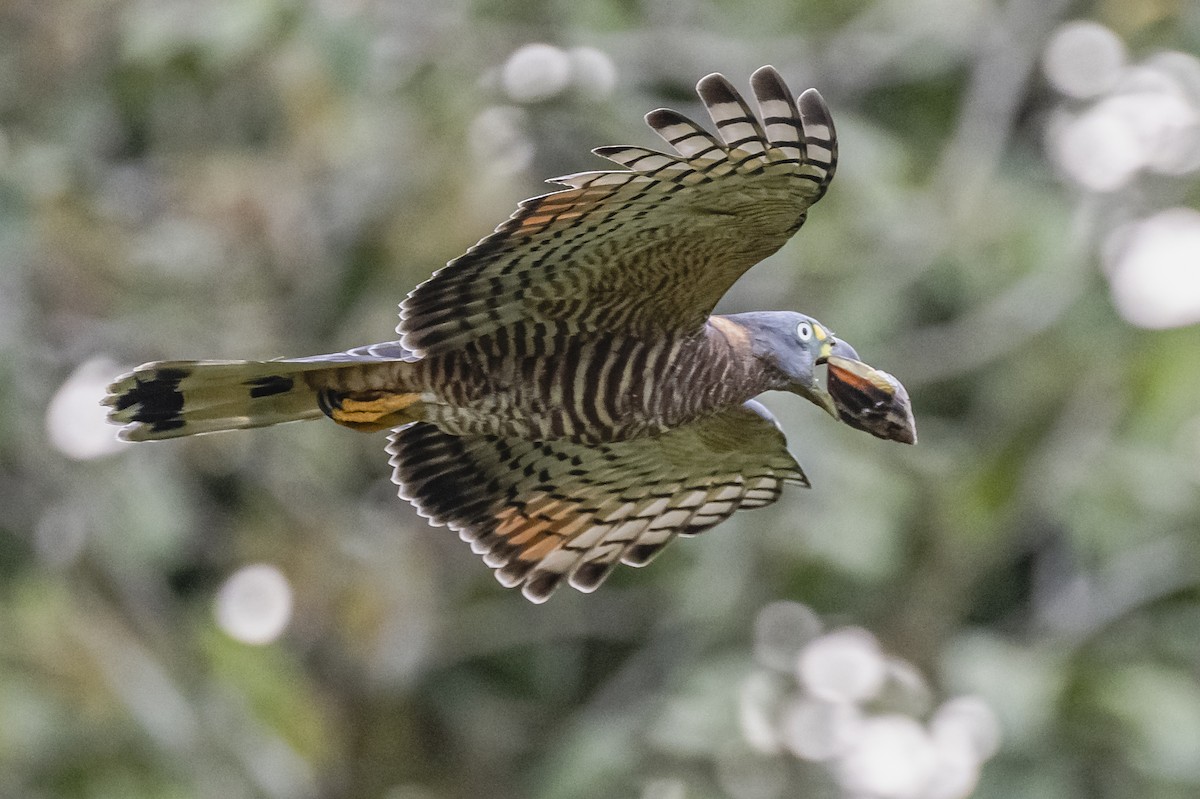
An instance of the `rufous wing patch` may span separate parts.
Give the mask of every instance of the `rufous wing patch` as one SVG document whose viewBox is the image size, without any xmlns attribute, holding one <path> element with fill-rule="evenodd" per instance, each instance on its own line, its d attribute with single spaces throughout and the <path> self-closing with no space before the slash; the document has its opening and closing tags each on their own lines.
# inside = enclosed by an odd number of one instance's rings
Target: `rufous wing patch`
<svg viewBox="0 0 1200 799">
<path fill-rule="evenodd" d="M 564 440 L 541 442 L 482 436 L 453 436 L 426 422 L 411 424 L 393 431 L 388 448 L 401 494 L 432 522 L 454 528 L 507 587 L 518 587 L 529 600 L 542 603 L 564 582 L 584 592 L 596 590 L 618 564 L 647 565 L 673 538 L 704 532 L 740 509 L 766 505 L 778 498 L 784 483 L 808 485 L 803 473 L 787 451 L 784 438 L 765 409 L 752 402 L 655 436 L 591 446 Z"/>
</svg>

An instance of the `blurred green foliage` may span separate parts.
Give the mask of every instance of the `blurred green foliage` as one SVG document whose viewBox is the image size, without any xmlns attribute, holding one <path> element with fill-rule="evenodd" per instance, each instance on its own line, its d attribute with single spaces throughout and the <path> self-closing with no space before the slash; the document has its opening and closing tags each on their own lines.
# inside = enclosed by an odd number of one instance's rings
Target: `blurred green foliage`
<svg viewBox="0 0 1200 799">
<path fill-rule="evenodd" d="M 1128 43 L 1135 61 L 1166 47 L 1200 50 L 1200 16 L 1188 2 L 874 0 L 850 2 L 548 2 L 15 0 L 0 7 L 0 748 L 0 797 L 745 797 L 840 795 L 821 767 L 782 755 L 748 754 L 738 720 L 739 686 L 754 673 L 754 618 L 773 599 L 804 601 L 831 624 L 860 624 L 926 675 L 936 695 L 980 694 L 1001 719 L 1003 747 L 984 767 L 978 797 L 1186 797 L 1200 792 L 1200 330 L 1139 330 L 1116 311 L 1101 260 L 1115 227 L 1171 206 L 1200 207 L 1195 173 L 1139 176 L 1119 192 L 1093 193 L 1066 178 L 1046 144 L 1049 120 L 1072 105 L 1044 80 L 1038 60 L 1054 31 L 1074 16 L 1100 19 Z M 427 274 L 489 231 L 548 176 L 598 167 L 589 147 L 653 141 L 639 116 L 660 104 L 698 113 L 690 86 L 715 70 L 741 84 L 762 63 L 774 63 L 797 90 L 817 85 L 832 107 L 842 143 L 839 177 L 795 241 L 739 282 L 720 309 L 795 308 L 819 317 L 910 388 L 922 443 L 911 450 L 861 436 L 788 397 L 768 397 L 815 486 L 672 548 L 647 571 L 622 570 L 592 597 L 565 591 L 540 608 L 501 588 L 455 535 L 425 525 L 390 486 L 382 441 L 320 423 L 126 448 L 97 457 L 69 457 L 46 427 L 48 403 L 81 364 L 98 362 L 113 375 L 144 360 L 195 357 L 262 358 L 330 351 L 391 337 L 396 303 Z M 280 639 L 259 647 L 235 641 L 216 624 L 214 602 L 229 575 L 259 561 L 277 565 L 294 592 L 290 623 Z M 529 42 L 599 50 L 611 66 L 534 103 L 506 97 L 505 64 Z"/>
</svg>

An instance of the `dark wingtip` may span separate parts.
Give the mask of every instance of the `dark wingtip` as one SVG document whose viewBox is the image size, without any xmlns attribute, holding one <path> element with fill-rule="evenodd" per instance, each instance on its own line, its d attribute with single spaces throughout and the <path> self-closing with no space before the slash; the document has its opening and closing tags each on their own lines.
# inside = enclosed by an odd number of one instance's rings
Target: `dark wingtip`
<svg viewBox="0 0 1200 799">
<path fill-rule="evenodd" d="M 524 596 L 530 601 L 536 604 L 541 604 L 547 601 L 560 585 L 564 576 L 560 573 L 551 571 L 536 571 L 528 577 L 521 589 Z"/>
<path fill-rule="evenodd" d="M 691 120 L 674 110 L 666 108 L 657 108 L 647 113 L 644 117 L 645 122 L 652 128 L 656 130 L 663 128 L 682 122 L 691 124 Z"/>
<path fill-rule="evenodd" d="M 571 575 L 569 581 L 571 586 L 582 592 L 587 593 L 595 591 L 607 578 L 612 572 L 618 562 L 591 561 L 580 564 Z"/>
<path fill-rule="evenodd" d="M 766 65 L 756 70 L 751 76 L 750 83 L 756 97 L 762 99 L 790 100 L 790 90 L 782 76 L 773 66 Z"/>
<path fill-rule="evenodd" d="M 706 104 L 716 104 L 732 102 L 737 103 L 741 100 L 740 94 L 732 84 L 723 74 L 714 72 L 700 79 L 696 87 L 697 93 Z"/>
<path fill-rule="evenodd" d="M 830 114 L 828 106 L 820 92 L 815 88 L 809 88 L 800 94 L 798 101 L 798 105 L 802 112 L 809 113 L 817 117 L 822 117 L 829 118 Z"/>
</svg>

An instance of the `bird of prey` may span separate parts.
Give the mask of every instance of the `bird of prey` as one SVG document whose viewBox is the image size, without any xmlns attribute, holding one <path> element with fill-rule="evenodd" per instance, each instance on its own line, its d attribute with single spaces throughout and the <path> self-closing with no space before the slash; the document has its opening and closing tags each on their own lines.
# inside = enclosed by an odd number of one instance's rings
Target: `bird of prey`
<svg viewBox="0 0 1200 799">
<path fill-rule="evenodd" d="M 595 590 L 618 563 L 645 566 L 672 538 L 704 532 L 739 510 L 775 502 L 784 484 L 809 485 L 775 419 L 754 397 L 771 389 L 797 393 L 843 421 L 887 440 L 916 441 L 908 396 L 896 378 L 862 363 L 854 349 L 812 317 L 788 311 L 712 315 L 715 304 L 746 270 L 785 244 L 829 186 L 837 163 L 836 134 L 826 104 L 814 88 L 794 98 L 776 69 L 766 65 L 750 78 L 758 116 L 724 76 L 710 73 L 696 88 L 716 127 L 716 135 L 671 109 L 652 110 L 645 120 L 675 151 L 670 154 L 636 146 L 601 147 L 593 151 L 622 168 L 568 175 L 551 181 L 566 187 L 526 201 L 491 234 L 416 287 L 400 305 L 399 340 L 321 356 L 264 361 L 165 361 L 146 364 L 115 380 L 104 401 L 125 439 L 139 442 L 325 417 L 360 431 L 391 430 L 387 449 L 401 495 L 434 525 L 447 525 L 469 543 L 504 584 L 541 603 L 564 581 L 584 592 Z M 828 390 L 817 378 L 826 363 Z"/>
</svg>

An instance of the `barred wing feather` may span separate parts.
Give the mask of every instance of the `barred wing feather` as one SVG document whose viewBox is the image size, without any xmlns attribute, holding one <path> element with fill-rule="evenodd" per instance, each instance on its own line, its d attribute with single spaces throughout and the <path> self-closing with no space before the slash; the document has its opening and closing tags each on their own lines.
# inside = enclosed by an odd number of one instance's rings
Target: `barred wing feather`
<svg viewBox="0 0 1200 799">
<path fill-rule="evenodd" d="M 433 524 L 449 526 L 471 545 L 506 587 L 520 586 L 525 596 L 535 602 L 545 601 L 564 579 L 583 592 L 595 590 L 619 562 L 642 567 L 678 535 L 694 535 L 719 523 L 739 509 L 758 507 L 776 501 L 784 483 L 809 484 L 802 470 L 786 449 L 785 438 L 770 413 L 758 403 L 750 402 L 656 436 L 588 447 L 563 440 L 539 442 L 494 437 L 450 435 L 425 422 L 395 429 L 387 446 L 400 492 Z"/>
<path fill-rule="evenodd" d="M 677 151 L 673 155 L 638 147 L 601 147 L 594 152 L 622 166 L 623 170 L 586 172 L 555 179 L 569 188 L 527 200 L 497 230 L 421 284 L 402 303 L 399 331 L 404 345 L 420 355 L 442 352 L 505 329 L 514 335 L 532 335 L 539 326 L 567 333 L 604 331 L 644 336 L 699 328 L 723 293 L 751 266 L 777 250 L 802 225 L 808 208 L 824 194 L 836 166 L 836 135 L 823 99 L 811 88 L 796 101 L 772 66 L 755 71 L 751 81 L 761 120 L 723 76 L 714 73 L 702 79 L 696 88 L 717 128 L 717 137 L 677 112 L 661 109 L 647 115 L 647 123 Z"/>
</svg>

